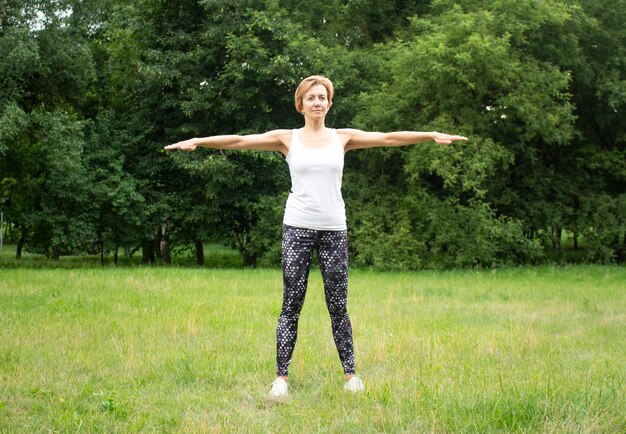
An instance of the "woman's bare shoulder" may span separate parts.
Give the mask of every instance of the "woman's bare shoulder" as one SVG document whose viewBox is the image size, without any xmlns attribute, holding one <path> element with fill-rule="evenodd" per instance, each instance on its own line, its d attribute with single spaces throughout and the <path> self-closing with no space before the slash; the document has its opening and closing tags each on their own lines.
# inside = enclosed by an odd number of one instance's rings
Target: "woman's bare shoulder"
<svg viewBox="0 0 626 434">
<path fill-rule="evenodd" d="M 265 133 L 265 135 L 273 138 L 279 140 L 285 144 L 291 143 L 290 142 L 292 137 L 293 131 L 294 130 L 288 129 L 275 129 L 277 130 L 272 130 Z"/>
</svg>

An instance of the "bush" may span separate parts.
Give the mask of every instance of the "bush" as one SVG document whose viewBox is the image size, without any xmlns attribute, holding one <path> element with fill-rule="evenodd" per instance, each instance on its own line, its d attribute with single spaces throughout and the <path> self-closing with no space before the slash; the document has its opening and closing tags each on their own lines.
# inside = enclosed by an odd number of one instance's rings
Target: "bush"
<svg viewBox="0 0 626 434">
<path fill-rule="evenodd" d="M 521 224 L 505 217 L 497 217 L 487 203 L 473 201 L 467 206 L 452 200 L 440 200 L 425 194 L 406 198 L 388 197 L 389 202 L 397 201 L 395 206 L 368 203 L 352 204 L 351 244 L 353 253 L 352 263 L 357 266 L 372 267 L 379 270 L 390 269 L 450 268 L 459 267 L 488 267 L 537 262 L 542 256 L 541 248 L 523 235 Z M 396 210 L 389 214 L 388 209 Z"/>
</svg>

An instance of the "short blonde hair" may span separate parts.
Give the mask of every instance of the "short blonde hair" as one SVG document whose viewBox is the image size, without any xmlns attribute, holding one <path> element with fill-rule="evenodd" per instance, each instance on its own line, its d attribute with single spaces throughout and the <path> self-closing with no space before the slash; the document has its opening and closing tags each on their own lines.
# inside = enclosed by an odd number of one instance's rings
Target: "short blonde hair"
<svg viewBox="0 0 626 434">
<path fill-rule="evenodd" d="M 319 75 L 314 75 L 304 79 L 299 85 L 295 93 L 295 107 L 298 112 L 302 112 L 303 108 L 303 98 L 306 93 L 313 87 L 317 85 L 323 85 L 327 91 L 327 95 L 329 106 L 332 105 L 332 101 L 334 94 L 334 87 L 332 82 L 327 78 L 323 76 Z"/>
</svg>

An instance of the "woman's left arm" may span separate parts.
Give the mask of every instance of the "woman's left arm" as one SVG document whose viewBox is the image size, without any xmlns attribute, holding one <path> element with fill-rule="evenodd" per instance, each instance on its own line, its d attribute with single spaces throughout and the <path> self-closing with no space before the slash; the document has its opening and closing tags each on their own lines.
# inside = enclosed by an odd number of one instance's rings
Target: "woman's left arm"
<svg viewBox="0 0 626 434">
<path fill-rule="evenodd" d="M 388 147 L 409 145 L 432 140 L 440 144 L 449 144 L 455 141 L 462 141 L 467 140 L 467 137 L 456 135 L 452 135 L 436 132 L 428 132 L 402 131 L 385 133 L 377 132 L 367 132 L 355 129 L 341 129 L 337 131 L 342 140 L 346 152 L 351 150 L 378 147 Z"/>
</svg>

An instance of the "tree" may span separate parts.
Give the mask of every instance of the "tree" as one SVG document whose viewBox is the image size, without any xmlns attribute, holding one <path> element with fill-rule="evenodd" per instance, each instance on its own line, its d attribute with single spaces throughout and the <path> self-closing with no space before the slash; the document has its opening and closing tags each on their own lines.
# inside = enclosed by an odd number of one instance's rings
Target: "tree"
<svg viewBox="0 0 626 434">
<path fill-rule="evenodd" d="M 318 71 L 344 63 L 342 57 L 332 60 L 326 50 L 290 21 L 285 12 L 273 1 L 255 1 L 232 3 L 206 1 L 199 5 L 194 2 L 180 2 L 175 4 L 149 3 L 140 8 L 121 5 L 124 13 L 114 14 L 121 21 L 109 31 L 118 38 L 111 44 L 111 55 L 124 70 L 125 80 L 120 80 L 118 94 L 125 94 L 131 101 L 124 104 L 134 110 L 124 114 L 127 124 L 125 135 L 131 138 L 125 165 L 135 178 L 145 183 L 138 188 L 148 210 L 146 221 L 152 224 L 144 229 L 147 237 L 160 227 L 174 228 L 194 223 L 194 230 L 169 232 L 162 237 L 176 236 L 176 242 L 188 241 L 200 246 L 199 237 L 209 237 L 234 246 L 241 252 L 247 265 L 253 266 L 261 252 L 255 247 L 265 244 L 251 242 L 250 235 L 258 220 L 257 204 L 265 197 L 275 197 L 286 190 L 286 168 L 281 157 L 271 154 L 206 152 L 201 162 L 194 156 L 170 156 L 158 151 L 166 144 L 191 136 L 258 132 L 280 127 L 296 127 L 301 122 L 293 107 L 291 93 L 305 71 Z M 131 71 L 125 69 L 135 57 L 129 53 L 137 54 L 139 67 Z M 183 172 L 191 165 L 195 165 L 193 171 Z"/>
<path fill-rule="evenodd" d="M 143 248 L 144 262 L 169 261 L 171 248 L 193 245 L 201 263 L 203 242 L 216 241 L 237 247 L 248 265 L 278 261 L 280 220 L 289 183 L 283 157 L 266 153 L 241 153 L 204 150 L 191 154 L 165 154 L 163 145 L 193 136 L 256 132 L 302 125 L 290 96 L 302 77 L 322 73 L 333 79 L 338 93 L 326 123 L 332 127 L 358 127 L 370 130 L 429 129 L 463 132 L 473 140 L 448 148 L 426 144 L 402 149 L 374 149 L 347 154 L 344 186 L 354 263 L 382 268 L 481 266 L 566 258 L 560 244 L 563 232 L 584 240 L 586 260 L 608 262 L 626 260 L 626 187 L 625 78 L 625 33 L 626 5 L 623 1 L 445 0 L 410 2 L 404 0 L 300 2 L 290 0 L 196 1 L 7 0 L 0 2 L 0 205 L 18 238 L 18 256 L 25 245 L 53 255 L 87 252 Z"/>
<path fill-rule="evenodd" d="M 575 198 L 575 212 L 569 224 L 573 232 L 584 237 L 588 260 L 609 262 L 626 260 L 626 215 L 624 208 L 626 185 L 626 127 L 623 121 L 623 114 L 626 109 L 626 34 L 620 24 L 626 17 L 626 1 L 610 2 L 598 0 L 580 2 L 576 18 L 578 42 L 576 55 L 563 58 L 560 64 L 572 72 L 572 101 L 576 108 L 576 126 L 580 133 L 574 140 L 577 151 L 573 156 L 571 166 L 576 173 L 577 191 Z"/>
<path fill-rule="evenodd" d="M 525 217 L 522 213 L 532 192 L 520 195 L 519 186 L 540 180 L 549 181 L 541 163 L 544 157 L 565 147 L 574 133 L 572 107 L 568 99 L 569 76 L 553 65 L 538 60 L 515 48 L 512 35 L 524 33 L 529 27 L 526 22 L 512 19 L 502 10 L 497 14 L 479 7 L 467 11 L 455 2 L 436 2 L 431 17 L 414 19 L 412 28 L 403 34 L 404 39 L 381 46 L 380 55 L 385 57 L 388 76 L 378 90 L 362 96 L 362 105 L 371 108 L 356 117 L 358 124 L 367 129 L 393 130 L 400 129 L 459 131 L 472 138 L 471 143 L 445 147 L 424 145 L 400 150 L 378 150 L 358 158 L 357 166 L 378 175 L 386 189 L 397 191 L 396 200 L 385 208 L 398 209 L 381 233 L 392 238 L 396 224 L 405 225 L 407 235 L 421 250 L 422 261 L 431 266 L 485 265 L 534 260 L 537 253 L 531 242 L 523 239 Z M 565 22 L 564 12 L 557 3 L 551 11 L 555 23 Z M 528 3 L 526 11 L 528 21 L 537 15 Z M 364 222 L 372 217 L 367 213 L 356 218 Z M 352 209 L 367 210 L 367 206 L 353 204 Z M 507 209 L 502 201 L 516 198 Z M 509 183 L 517 173 L 522 178 Z"/>
<path fill-rule="evenodd" d="M 3 54 L 0 64 L 2 87 L 0 92 L 1 112 L 0 145 L 2 176 L 1 182 L 8 221 L 17 227 L 20 233 L 17 255 L 21 256 L 22 246 L 32 234 L 34 243 L 53 257 L 57 257 L 64 251 L 69 252 L 84 245 L 90 230 L 83 216 L 86 182 L 82 154 L 84 135 L 79 106 L 84 91 L 95 75 L 89 50 L 80 42 L 71 38 L 62 20 L 67 4 L 63 2 L 42 3 L 34 1 L 21 3 L 3 2 L 0 50 Z"/>
</svg>

